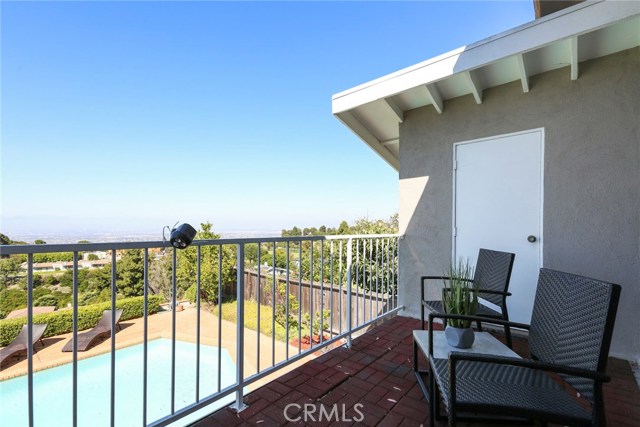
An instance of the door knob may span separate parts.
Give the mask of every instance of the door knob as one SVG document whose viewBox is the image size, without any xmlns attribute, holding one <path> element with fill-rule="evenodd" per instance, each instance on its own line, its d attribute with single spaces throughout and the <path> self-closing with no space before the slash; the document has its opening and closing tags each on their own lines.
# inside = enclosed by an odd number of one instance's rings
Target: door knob
<svg viewBox="0 0 640 427">
<path fill-rule="evenodd" d="M 536 243 L 537 238 L 533 235 L 529 235 L 527 238 L 528 242 L 534 243 L 535 241 Z"/>
</svg>

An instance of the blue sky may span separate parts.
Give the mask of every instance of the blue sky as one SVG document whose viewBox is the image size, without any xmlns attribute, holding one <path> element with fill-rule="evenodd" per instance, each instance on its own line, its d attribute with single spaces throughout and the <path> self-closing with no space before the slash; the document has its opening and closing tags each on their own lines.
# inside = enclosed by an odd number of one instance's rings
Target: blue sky
<svg viewBox="0 0 640 427">
<path fill-rule="evenodd" d="M 398 174 L 331 115 L 331 95 L 534 19 L 533 4 L 530 0 L 507 2 L 256 2 L 1 2 L 1 233 L 64 232 L 72 228 L 91 231 L 122 230 L 155 231 L 178 220 L 195 224 L 209 220 L 217 231 L 249 230 L 268 231 L 295 226 L 335 226 L 343 219 L 350 221 L 360 217 L 385 218 L 398 210 Z"/>
</svg>

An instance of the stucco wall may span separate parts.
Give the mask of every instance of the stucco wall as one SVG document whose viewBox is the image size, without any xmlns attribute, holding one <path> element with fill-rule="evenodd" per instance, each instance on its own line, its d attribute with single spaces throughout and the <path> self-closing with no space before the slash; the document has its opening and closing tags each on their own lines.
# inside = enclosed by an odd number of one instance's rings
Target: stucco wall
<svg viewBox="0 0 640 427">
<path fill-rule="evenodd" d="M 483 104 L 477 105 L 471 95 L 447 101 L 442 116 L 430 106 L 408 111 L 400 128 L 400 225 L 405 237 L 400 246 L 400 303 L 404 305 L 406 315 L 419 316 L 419 275 L 440 274 L 451 258 L 452 168 L 453 143 L 468 140 L 538 128 L 545 128 L 544 157 L 543 262 L 546 267 L 618 283 L 623 287 L 612 347 L 612 354 L 630 359 L 640 358 L 640 330 L 638 318 L 640 307 L 640 78 L 640 49 L 636 48 L 592 61 L 581 63 L 579 80 L 571 81 L 568 67 L 530 78 L 531 92 L 523 93 L 519 81 L 484 91 Z"/>
</svg>

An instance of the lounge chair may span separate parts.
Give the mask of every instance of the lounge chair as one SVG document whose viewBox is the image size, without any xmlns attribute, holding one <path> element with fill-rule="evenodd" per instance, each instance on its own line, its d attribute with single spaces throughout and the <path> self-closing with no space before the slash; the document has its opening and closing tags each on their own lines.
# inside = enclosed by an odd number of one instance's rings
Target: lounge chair
<svg viewBox="0 0 640 427">
<path fill-rule="evenodd" d="M 0 368 L 5 360 L 20 353 L 27 353 L 29 344 L 28 337 L 28 325 L 23 325 L 22 329 L 10 344 L 0 350 Z M 31 345 L 35 347 L 35 343 L 41 339 L 48 324 L 33 324 L 32 339 Z M 44 346 L 44 343 L 40 343 Z"/>
<path fill-rule="evenodd" d="M 111 310 L 105 310 L 97 325 L 89 331 L 77 335 L 78 342 L 77 347 L 77 351 L 85 351 L 89 349 L 89 347 L 99 339 L 110 336 L 111 332 Z M 64 352 L 73 352 L 73 339 L 70 339 L 61 350 Z M 122 309 L 115 310 L 115 324 L 119 327 L 118 323 L 123 311 Z"/>
</svg>

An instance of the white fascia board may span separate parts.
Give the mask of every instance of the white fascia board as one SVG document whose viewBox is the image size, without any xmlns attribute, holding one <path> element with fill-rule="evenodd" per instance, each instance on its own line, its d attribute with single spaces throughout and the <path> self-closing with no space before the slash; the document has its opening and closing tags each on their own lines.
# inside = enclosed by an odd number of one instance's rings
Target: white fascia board
<svg viewBox="0 0 640 427">
<path fill-rule="evenodd" d="M 567 38 L 581 35 L 610 25 L 630 17 L 640 14 L 640 1 L 600 0 L 598 1 L 587 1 L 467 46 L 462 47 L 439 56 L 337 94 L 332 97 L 332 110 L 334 115 L 380 99 L 395 95 L 409 89 L 439 81 L 456 74 L 481 67 L 498 60 L 537 49 Z"/>
<path fill-rule="evenodd" d="M 390 165 L 397 171 L 399 171 L 399 159 L 394 156 L 378 138 L 373 135 L 354 115 L 348 112 L 344 112 L 334 116 L 343 123 L 348 128 L 353 132 L 364 142 L 368 145 Z"/>
</svg>

